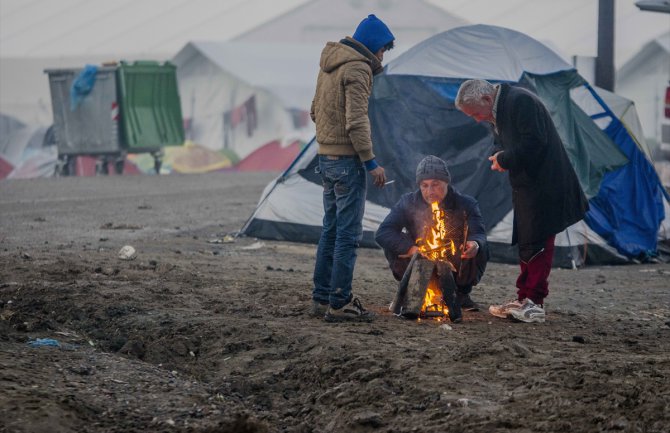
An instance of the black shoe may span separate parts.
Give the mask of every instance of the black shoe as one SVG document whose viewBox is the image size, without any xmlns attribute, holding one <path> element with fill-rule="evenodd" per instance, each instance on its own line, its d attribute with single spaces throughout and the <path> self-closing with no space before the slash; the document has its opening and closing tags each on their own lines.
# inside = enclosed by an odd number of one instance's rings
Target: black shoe
<svg viewBox="0 0 670 433">
<path fill-rule="evenodd" d="M 332 307 L 328 307 L 324 317 L 325 321 L 330 322 L 353 321 L 371 322 L 374 318 L 374 313 L 365 309 L 362 305 L 358 298 L 353 298 L 352 301 L 341 308 L 335 309 Z"/>
<path fill-rule="evenodd" d="M 468 294 L 457 293 L 456 298 L 457 296 L 457 301 L 461 307 L 462 311 L 473 312 L 478 312 L 479 308 L 478 304 L 473 301 Z"/>
<path fill-rule="evenodd" d="M 314 317 L 318 317 L 323 318 L 328 308 L 328 304 L 323 304 L 319 302 L 313 300 L 312 303 L 312 308 L 311 312 Z"/>
</svg>

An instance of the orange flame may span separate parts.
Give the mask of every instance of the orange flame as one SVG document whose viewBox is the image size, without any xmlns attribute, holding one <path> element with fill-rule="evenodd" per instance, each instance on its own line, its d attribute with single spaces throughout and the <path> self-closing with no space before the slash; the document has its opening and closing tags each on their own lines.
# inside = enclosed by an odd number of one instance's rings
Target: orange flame
<svg viewBox="0 0 670 433">
<path fill-rule="evenodd" d="M 453 240 L 446 240 L 447 231 L 446 224 L 446 214 L 439 206 L 438 202 L 431 203 L 432 215 L 432 227 L 427 231 L 427 235 L 425 239 L 418 239 L 419 249 L 424 256 L 434 261 L 440 261 L 447 260 L 449 251 L 452 256 L 456 254 L 456 246 Z"/>
<path fill-rule="evenodd" d="M 444 210 L 440 209 L 438 201 L 431 203 L 432 217 L 432 226 L 426 229 L 426 235 L 424 239 L 417 239 L 417 244 L 422 255 L 427 258 L 433 261 L 448 261 L 450 251 L 452 258 L 456 253 L 456 246 L 453 239 L 446 239 L 447 235 L 446 215 Z M 444 305 L 439 287 L 436 279 L 432 278 L 428 285 L 421 310 L 422 314 L 428 311 L 440 311 L 446 316 L 448 316 L 448 308 Z"/>
<path fill-rule="evenodd" d="M 431 311 L 441 311 L 446 318 L 448 315 L 448 308 L 444 305 L 443 300 L 441 296 L 441 292 L 438 286 L 437 280 L 435 278 L 431 278 L 424 297 L 423 304 L 420 311 L 422 312 Z"/>
</svg>

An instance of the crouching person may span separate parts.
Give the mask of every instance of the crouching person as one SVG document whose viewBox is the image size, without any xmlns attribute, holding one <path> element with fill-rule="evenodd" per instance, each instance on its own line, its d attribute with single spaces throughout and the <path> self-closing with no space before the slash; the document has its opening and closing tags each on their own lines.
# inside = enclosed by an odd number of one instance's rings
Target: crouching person
<svg viewBox="0 0 670 433">
<path fill-rule="evenodd" d="M 426 226 L 431 224 L 431 203 L 438 201 L 440 208 L 451 213 L 466 212 L 468 226 L 466 243 L 461 255 L 462 264 L 453 276 L 456 283 L 456 301 L 464 311 L 478 311 L 478 305 L 470 298 L 471 288 L 479 282 L 485 270 L 489 255 L 485 229 L 478 203 L 474 198 L 460 193 L 451 186 L 451 178 L 446 162 L 438 157 L 430 155 L 424 158 L 418 165 L 416 171 L 416 183 L 420 189 L 402 196 L 379 227 L 376 233 L 375 240 L 383 249 L 391 270 L 396 280 L 401 280 L 414 254 L 420 251 L 416 241 L 423 236 Z"/>
</svg>

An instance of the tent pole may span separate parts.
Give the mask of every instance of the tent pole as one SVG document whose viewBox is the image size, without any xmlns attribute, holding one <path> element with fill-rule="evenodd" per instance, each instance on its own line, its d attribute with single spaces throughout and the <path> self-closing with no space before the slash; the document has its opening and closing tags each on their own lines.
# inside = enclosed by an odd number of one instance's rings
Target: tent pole
<svg viewBox="0 0 670 433">
<path fill-rule="evenodd" d="M 256 207 L 249 218 L 244 222 L 242 229 L 237 232 L 234 237 L 235 238 L 239 237 L 247 228 L 250 222 L 254 217 L 259 209 L 265 202 L 270 196 L 279 183 L 283 183 L 287 178 L 293 168 L 306 152 L 315 142 L 316 138 L 314 137 L 301 151 L 298 155 L 285 171 L 277 178 L 276 177 L 275 182 L 272 188 L 259 204 Z"/>
<path fill-rule="evenodd" d="M 598 11 L 598 30 L 597 55 L 595 69 L 595 84 L 600 87 L 610 91 L 614 91 L 615 82 L 614 53 L 615 4 L 614 0 L 599 0 Z"/>
<path fill-rule="evenodd" d="M 265 196 L 262 201 L 258 204 L 252 213 L 247 219 L 240 230 L 235 233 L 234 238 L 237 239 L 247 228 L 250 222 L 254 217 L 260 208 L 270 196 L 279 183 L 282 183 L 285 179 L 283 174 L 276 179 L 274 184 L 269 192 Z"/>
<path fill-rule="evenodd" d="M 589 83 L 588 82 L 583 85 L 587 88 L 587 89 L 601 106 L 605 112 L 607 116 L 611 117 L 612 119 L 617 118 L 606 103 L 604 101 L 597 93 Z"/>
</svg>

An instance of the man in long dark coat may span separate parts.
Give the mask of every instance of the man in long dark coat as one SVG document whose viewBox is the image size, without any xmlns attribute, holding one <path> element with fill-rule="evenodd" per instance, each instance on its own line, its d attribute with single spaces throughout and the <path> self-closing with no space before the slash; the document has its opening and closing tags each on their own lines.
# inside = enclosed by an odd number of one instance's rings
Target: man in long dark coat
<svg viewBox="0 0 670 433">
<path fill-rule="evenodd" d="M 454 105 L 464 113 L 479 122 L 486 121 L 494 125 L 497 144 L 501 148 L 488 158 L 491 162 L 491 169 L 501 172 L 508 171 L 512 192 L 514 219 L 512 245 L 518 243 L 521 272 L 517 280 L 517 299 L 498 305 L 492 305 L 488 310 L 496 317 L 510 317 L 525 322 L 545 322 L 544 300 L 548 295 L 548 280 L 553 259 L 555 235 L 583 218 L 588 208 L 588 203 L 549 112 L 536 95 L 524 89 L 504 84 L 495 85 L 483 80 L 469 80 L 462 83 Z"/>
</svg>

